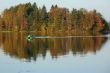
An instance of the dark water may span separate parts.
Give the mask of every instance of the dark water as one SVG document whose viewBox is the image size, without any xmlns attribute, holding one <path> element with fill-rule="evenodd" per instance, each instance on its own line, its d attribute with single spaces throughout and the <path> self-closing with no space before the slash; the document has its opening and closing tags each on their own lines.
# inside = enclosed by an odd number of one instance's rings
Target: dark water
<svg viewBox="0 0 110 73">
<path fill-rule="evenodd" d="M 110 42 L 109 38 L 105 37 L 74 37 L 56 38 L 43 38 L 33 39 L 32 41 L 28 41 L 25 37 L 29 34 L 27 33 L 0 33 L 0 73 L 110 73 Z"/>
</svg>

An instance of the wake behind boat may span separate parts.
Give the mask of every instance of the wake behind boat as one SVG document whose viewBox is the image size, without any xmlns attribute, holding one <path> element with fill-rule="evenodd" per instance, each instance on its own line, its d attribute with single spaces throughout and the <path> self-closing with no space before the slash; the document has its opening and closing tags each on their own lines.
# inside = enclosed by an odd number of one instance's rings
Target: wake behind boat
<svg viewBox="0 0 110 73">
<path fill-rule="evenodd" d="M 31 41 L 32 39 L 37 38 L 69 38 L 80 37 L 78 38 L 83 37 L 110 37 L 110 35 L 106 35 L 94 36 L 39 36 L 29 35 L 25 38 L 27 38 L 27 40 Z"/>
</svg>

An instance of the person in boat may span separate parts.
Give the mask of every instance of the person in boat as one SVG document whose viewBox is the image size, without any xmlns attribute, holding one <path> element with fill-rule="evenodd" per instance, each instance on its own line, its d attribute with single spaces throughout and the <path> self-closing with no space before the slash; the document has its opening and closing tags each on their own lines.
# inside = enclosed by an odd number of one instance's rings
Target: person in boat
<svg viewBox="0 0 110 73">
<path fill-rule="evenodd" d="M 27 41 L 28 39 L 29 41 L 33 39 L 33 36 L 32 35 L 28 35 L 27 37 Z"/>
</svg>

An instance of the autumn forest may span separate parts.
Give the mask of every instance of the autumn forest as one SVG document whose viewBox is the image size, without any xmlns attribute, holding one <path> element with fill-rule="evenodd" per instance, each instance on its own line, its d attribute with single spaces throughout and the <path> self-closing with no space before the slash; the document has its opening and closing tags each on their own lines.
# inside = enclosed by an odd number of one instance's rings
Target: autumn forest
<svg viewBox="0 0 110 73">
<path fill-rule="evenodd" d="M 108 22 L 104 19 L 102 15 L 94 9 L 94 10 L 89 11 L 83 8 L 79 9 L 79 10 L 74 8 L 70 11 L 66 8 L 59 7 L 56 5 L 52 5 L 50 10 L 48 12 L 45 6 L 41 7 L 38 7 L 36 3 L 30 4 L 32 3 L 27 3 L 25 4 L 20 4 L 16 6 L 14 6 L 8 9 L 5 9 L 3 13 L 0 16 L 0 31 L 5 31 L 22 32 L 27 31 L 38 32 L 46 34 L 59 33 L 72 33 L 76 32 L 80 33 L 85 32 L 89 32 L 93 33 L 102 32 L 109 29 Z"/>
</svg>

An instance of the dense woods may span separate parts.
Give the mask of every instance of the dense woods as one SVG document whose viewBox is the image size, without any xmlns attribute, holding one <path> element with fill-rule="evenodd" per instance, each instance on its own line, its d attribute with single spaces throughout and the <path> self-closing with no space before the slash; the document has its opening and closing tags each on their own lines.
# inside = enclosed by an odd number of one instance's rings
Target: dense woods
<svg viewBox="0 0 110 73">
<path fill-rule="evenodd" d="M 32 3 L 28 3 L 24 4 L 20 4 L 16 6 L 12 7 L 8 9 L 5 9 L 3 13 L 1 14 L 0 19 L 0 30 L 3 31 L 29 31 L 40 32 L 48 34 L 62 32 L 68 33 L 81 32 L 89 31 L 92 32 L 101 32 L 105 30 L 108 30 L 108 23 L 106 21 L 99 12 L 95 11 L 97 10 L 87 11 L 86 9 L 82 8 L 78 10 L 73 8 L 72 11 L 70 11 L 66 8 L 62 8 L 57 6 L 58 5 L 52 5 L 50 11 L 47 11 L 46 7 L 44 6 L 41 8 L 36 5 L 36 3 L 30 4 Z"/>
</svg>

